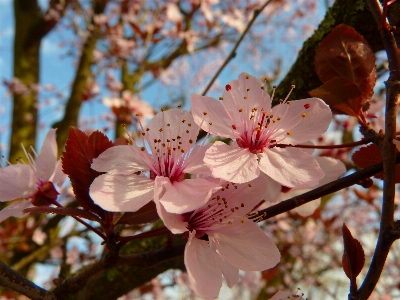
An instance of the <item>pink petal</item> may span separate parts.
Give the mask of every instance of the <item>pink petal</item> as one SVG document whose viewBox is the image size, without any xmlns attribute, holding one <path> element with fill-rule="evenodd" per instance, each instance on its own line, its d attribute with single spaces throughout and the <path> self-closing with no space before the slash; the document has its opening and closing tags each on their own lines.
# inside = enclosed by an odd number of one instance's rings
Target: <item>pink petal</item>
<svg viewBox="0 0 400 300">
<path fill-rule="evenodd" d="M 300 206 L 293 209 L 293 211 L 304 217 L 307 217 L 313 214 L 318 207 L 319 207 L 321 202 L 321 198 L 319 198 L 317 199 Z"/>
<path fill-rule="evenodd" d="M 285 291 L 278 291 L 273 297 L 268 300 L 288 300 L 292 299 L 301 300 L 304 299 L 300 297 L 292 298 L 293 294 L 293 293 Z"/>
<path fill-rule="evenodd" d="M 54 172 L 56 166 L 57 158 L 57 145 L 55 135 L 57 129 L 52 129 L 48 131 L 39 154 L 36 159 L 36 163 L 37 177 L 44 181 L 48 181 Z"/>
<path fill-rule="evenodd" d="M 228 287 L 231 288 L 238 282 L 239 278 L 239 269 L 235 267 L 226 261 L 222 259 L 221 258 L 222 264 L 222 273 L 224 277 Z"/>
<path fill-rule="evenodd" d="M 62 170 L 62 165 L 61 160 L 58 160 L 56 164 L 54 172 L 52 176 L 51 176 L 49 180 L 58 186 L 61 187 L 62 185 L 65 181 L 67 177 L 67 176 Z"/>
<path fill-rule="evenodd" d="M 187 270 L 191 286 L 198 295 L 207 299 L 214 299 L 218 297 L 219 291 L 222 285 L 222 264 L 220 256 L 212 249 L 208 247 L 208 242 L 195 238 L 195 231 L 189 233 L 190 234 L 188 242 L 185 247 L 184 260 Z"/>
<path fill-rule="evenodd" d="M 233 224 L 224 231 L 214 233 L 209 235 L 210 240 L 214 239 L 216 244 L 218 253 L 228 262 L 239 269 L 247 271 L 260 271 L 274 267 L 280 260 L 280 255 L 279 251 L 273 242 L 258 226 L 258 225 L 244 217 L 240 222 L 239 218 L 235 218 L 232 222 Z"/>
<path fill-rule="evenodd" d="M 8 201 L 13 200 L 19 198 L 26 198 L 33 195 L 37 190 L 36 184 L 38 180 L 35 173 L 29 165 L 18 164 L 16 165 L 11 165 L 4 168 L 0 169 L 0 201 Z"/>
<path fill-rule="evenodd" d="M 222 104 L 232 119 L 237 121 L 237 128 L 243 115 L 250 117 L 251 111 L 254 107 L 259 111 L 271 112 L 271 100 L 269 96 L 262 87 L 261 82 L 257 78 L 246 73 L 241 73 L 238 80 L 232 80 L 229 84 L 232 89 L 224 91 Z M 242 109 L 244 110 L 241 114 L 238 109 Z"/>
<path fill-rule="evenodd" d="M 106 210 L 117 212 L 124 212 L 128 211 L 133 212 L 138 210 L 150 201 L 153 197 L 154 191 L 153 193 L 154 182 L 142 175 L 132 175 L 128 176 L 103 174 L 96 178 L 90 187 L 90 195 L 94 202 Z"/>
<path fill-rule="evenodd" d="M 277 105 L 273 108 L 272 113 L 275 117 L 281 117 L 281 120 L 275 123 L 275 127 L 282 129 L 284 140 L 281 135 L 279 139 L 279 143 L 297 145 L 295 144 L 303 143 L 321 136 L 328 128 L 332 119 L 332 114 L 328 105 L 320 99 L 316 98 L 309 98 L 307 99 L 291 101 L 291 104 L 283 104 Z M 272 134 L 271 139 L 276 138 Z M 268 129 L 272 130 L 272 125 Z M 288 136 L 287 132 L 291 132 Z"/>
<path fill-rule="evenodd" d="M 209 144 L 211 145 L 203 146 L 195 146 L 192 151 L 188 159 L 187 160 L 186 165 L 184 168 L 185 173 L 204 175 L 207 176 L 211 175 L 211 171 L 209 167 L 205 164 L 204 160 L 205 152 L 213 145 Z"/>
<path fill-rule="evenodd" d="M 21 212 L 27 207 L 31 206 L 31 202 L 29 201 L 15 201 L 0 211 L 0 223 L 11 216 L 19 218 L 20 218 L 27 216 Z"/>
<path fill-rule="evenodd" d="M 109 148 L 94 159 L 91 168 L 99 172 L 107 172 L 110 174 L 118 174 L 127 175 L 132 174 L 138 171 L 142 171 L 149 170 L 139 157 L 134 154 L 133 147 L 135 146 L 127 145 L 120 145 Z M 142 152 L 144 157 L 148 153 L 146 152 Z"/>
<path fill-rule="evenodd" d="M 200 128 L 199 126 L 195 124 L 192 114 L 190 112 L 176 108 L 158 113 L 150 122 L 148 126 L 149 130 L 146 131 L 149 137 L 149 143 L 152 149 L 154 149 L 154 140 L 160 140 L 164 142 L 168 139 L 176 139 L 178 135 L 181 137 L 181 141 L 184 146 L 190 139 L 196 141 Z"/>
<path fill-rule="evenodd" d="M 229 116 L 226 112 L 223 106 L 216 100 L 210 97 L 203 96 L 192 94 L 191 97 L 191 111 L 193 115 L 195 122 L 204 130 L 212 134 L 224 137 L 231 138 L 233 137 L 232 128 L 233 122 Z M 209 125 L 211 121 L 212 125 Z"/>
<path fill-rule="evenodd" d="M 318 187 L 333 181 L 337 179 L 341 176 L 345 174 L 347 170 L 345 164 L 339 160 L 329 157 L 316 157 L 316 159 L 322 170 L 324 171 L 325 175 L 319 182 L 319 184 L 315 187 Z"/>
<path fill-rule="evenodd" d="M 238 207 L 242 209 L 235 210 L 234 215 L 242 216 L 249 212 L 264 199 L 265 195 L 269 193 L 273 195 L 279 195 L 281 190 L 281 185 L 277 183 L 271 179 L 268 180 L 266 175 L 262 174 L 259 177 L 247 183 L 231 185 L 223 184 L 224 189 L 216 192 L 212 197 L 219 197 L 228 199 L 229 206 L 228 208 Z"/>
<path fill-rule="evenodd" d="M 168 213 L 160 202 L 159 200 L 165 192 L 164 185 L 167 181 L 162 179 L 166 177 L 160 178 L 157 177 L 155 181 L 154 188 L 154 201 L 156 204 L 158 214 L 163 221 L 165 226 L 174 234 L 182 233 L 188 231 L 187 227 L 188 223 L 183 221 L 183 215 L 179 214 Z"/>
<path fill-rule="evenodd" d="M 160 201 L 164 207 L 168 212 L 180 214 L 194 210 L 206 204 L 210 198 L 212 193 L 221 188 L 220 185 L 206 179 L 187 179 L 180 182 L 175 182 L 171 183 L 168 178 L 159 176 L 158 175 L 156 180 L 162 181 L 165 188 L 165 192 Z"/>
<path fill-rule="evenodd" d="M 258 177 L 260 173 L 258 166 L 257 155 L 249 152 L 248 149 L 239 148 L 235 142 L 231 147 L 222 142 L 217 141 L 206 152 L 204 162 L 212 169 L 212 176 L 236 183 L 242 183 L 250 181 Z"/>
<path fill-rule="evenodd" d="M 263 153 L 259 154 L 260 159 L 259 168 L 263 172 L 282 185 L 291 188 L 301 188 L 313 186 L 318 181 L 323 178 L 324 173 L 319 166 L 315 158 L 297 148 L 272 148 L 267 150 Z"/>
<path fill-rule="evenodd" d="M 282 187 L 279 183 L 268 176 L 264 173 L 260 173 L 262 174 L 258 177 L 263 181 L 261 185 L 265 186 L 266 191 L 263 195 L 263 199 L 267 202 L 273 203 L 277 201 L 278 200 L 281 193 Z"/>
</svg>

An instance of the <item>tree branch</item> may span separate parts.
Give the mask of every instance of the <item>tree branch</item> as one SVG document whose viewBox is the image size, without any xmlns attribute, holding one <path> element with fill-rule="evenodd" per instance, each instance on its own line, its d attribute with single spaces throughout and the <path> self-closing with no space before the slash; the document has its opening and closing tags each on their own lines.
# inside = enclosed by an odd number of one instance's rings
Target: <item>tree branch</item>
<svg viewBox="0 0 400 300">
<path fill-rule="evenodd" d="M 381 50 L 384 48 L 378 29 L 371 20 L 372 16 L 366 4 L 365 0 L 355 0 L 351 1 L 345 0 L 337 0 L 327 12 L 324 19 L 311 37 L 307 39 L 298 55 L 297 59 L 286 76 L 281 82 L 275 92 L 275 98 L 278 102 L 280 98 L 284 99 L 293 84 L 297 87 L 291 92 L 291 99 L 302 99 L 310 97 L 308 92 L 318 87 L 322 84 L 315 71 L 314 62 L 316 50 L 323 38 L 330 33 L 333 28 L 342 23 L 351 26 L 366 39 L 374 52 Z M 392 25 L 400 26 L 400 2 L 398 1 L 390 6 L 389 12 Z"/>
<path fill-rule="evenodd" d="M 6 265 L 0 260 L 0 285 L 11 289 L 26 296 L 31 299 L 36 300 L 42 300 L 48 293 L 47 291 L 41 288 L 29 280 L 17 273 Z"/>
<path fill-rule="evenodd" d="M 381 162 L 344 177 L 303 194 L 294 197 L 262 210 L 254 213 L 249 216 L 250 219 L 253 219 L 258 222 L 268 219 L 280 214 L 291 210 L 297 207 L 305 204 L 326 195 L 336 192 L 344 188 L 349 187 L 356 184 L 362 180 L 370 177 L 378 173 L 383 171 L 383 162 Z M 396 164 L 400 163 L 400 153 L 396 157 Z"/>
<path fill-rule="evenodd" d="M 358 291 L 349 294 L 349 299 L 368 299 L 379 280 L 392 244 L 395 240 L 393 233 L 394 225 L 394 219 L 395 177 L 395 172 L 396 150 L 392 140 L 396 137 L 396 124 L 397 108 L 400 92 L 400 57 L 394 36 L 390 30 L 390 26 L 386 22 L 386 15 L 383 15 L 380 3 L 376 0 L 368 0 L 367 2 L 377 25 L 380 31 L 389 62 L 389 78 L 386 85 L 385 133 L 384 138 L 378 144 L 383 160 L 384 179 L 382 209 L 382 213 L 379 234 L 373 257 L 365 279 Z"/>
<path fill-rule="evenodd" d="M 110 268 L 125 266 L 147 268 L 151 267 L 168 260 L 182 256 L 184 252 L 185 242 L 171 247 L 159 249 L 159 250 L 147 252 L 139 254 L 123 255 L 116 257 L 111 257 L 116 254 L 112 254 L 107 253 L 102 259 L 86 268 L 79 273 L 64 280 L 51 294 L 57 297 L 57 299 L 77 292 L 85 286 L 89 279 L 103 271 Z"/>
</svg>

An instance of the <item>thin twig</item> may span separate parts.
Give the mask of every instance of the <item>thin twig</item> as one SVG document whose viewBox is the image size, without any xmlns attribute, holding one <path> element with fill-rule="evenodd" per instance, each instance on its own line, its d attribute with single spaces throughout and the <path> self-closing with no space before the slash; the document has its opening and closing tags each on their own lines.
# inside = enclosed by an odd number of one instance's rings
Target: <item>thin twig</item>
<svg viewBox="0 0 400 300">
<path fill-rule="evenodd" d="M 252 25 L 258 16 L 263 10 L 266 6 L 270 4 L 273 0 L 268 0 L 259 8 L 255 10 L 252 18 L 246 27 L 239 39 L 235 44 L 233 48 L 227 57 L 224 62 L 213 77 L 201 95 L 205 96 L 208 91 L 219 75 L 222 71 L 228 64 L 236 55 L 236 51 L 242 41 Z"/>
<path fill-rule="evenodd" d="M 378 0 L 368 0 L 367 3 L 374 17 L 376 23 L 379 28 L 387 54 L 389 65 L 389 78 L 386 85 L 385 133 L 384 138 L 378 144 L 383 159 L 384 179 L 382 206 L 382 214 L 379 233 L 377 242 L 372 260 L 366 276 L 361 286 L 357 292 L 349 294 L 349 299 L 365 300 L 369 298 L 379 280 L 392 244 L 396 238 L 393 238 L 394 220 L 395 175 L 395 170 L 394 163 L 396 159 L 395 148 L 393 144 L 393 140 L 396 136 L 396 127 L 397 105 L 400 92 L 400 57 L 395 39 L 386 20 L 386 9 L 384 12 Z M 387 0 L 384 5 L 387 6 Z"/>
<path fill-rule="evenodd" d="M 291 210 L 297 207 L 305 204 L 326 195 L 336 192 L 340 190 L 358 183 L 363 179 L 368 178 L 380 172 L 382 172 L 383 168 L 383 162 L 370 166 L 359 171 L 349 175 L 305 193 L 286 200 L 250 215 L 249 218 L 258 221 L 262 221 Z M 396 158 L 396 163 L 400 163 L 400 154 L 398 154 Z"/>
<path fill-rule="evenodd" d="M 0 285 L 11 289 L 26 296 L 30 299 L 39 300 L 43 299 L 48 293 L 47 291 L 41 288 L 29 280 L 19 274 L 5 264 L 0 260 Z"/>
</svg>

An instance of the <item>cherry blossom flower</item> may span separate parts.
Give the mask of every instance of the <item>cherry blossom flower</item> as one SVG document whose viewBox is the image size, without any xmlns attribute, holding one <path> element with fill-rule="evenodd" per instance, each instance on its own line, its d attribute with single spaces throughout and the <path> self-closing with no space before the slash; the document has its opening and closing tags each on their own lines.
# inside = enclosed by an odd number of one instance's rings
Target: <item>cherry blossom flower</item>
<svg viewBox="0 0 400 300">
<path fill-rule="evenodd" d="M 142 124 L 146 124 L 146 119 L 154 117 L 154 109 L 146 102 L 141 100 L 135 96 L 130 92 L 130 91 L 126 90 L 122 92 L 122 98 L 114 97 L 110 98 L 106 97 L 102 99 L 103 104 L 111 108 L 116 115 L 121 119 L 123 119 L 126 123 L 130 124 L 131 122 L 130 120 L 132 115 L 136 117 Z M 128 112 L 129 116 L 123 116 Z"/>
<path fill-rule="evenodd" d="M 261 84 L 255 77 L 242 73 L 237 80 L 232 81 L 227 85 L 220 103 L 213 98 L 191 94 L 192 112 L 196 123 L 203 129 L 213 134 L 234 140 L 231 146 L 217 140 L 206 153 L 204 161 L 211 168 L 213 176 L 229 181 L 239 183 L 247 182 L 259 176 L 261 171 L 282 185 L 291 188 L 309 187 L 321 179 L 324 175 L 315 158 L 302 149 L 285 146 L 304 143 L 318 137 L 326 131 L 331 121 L 332 115 L 328 106 L 320 99 L 314 98 L 292 101 L 286 99 L 272 108 L 272 99 Z"/>
<path fill-rule="evenodd" d="M 199 295 L 207 299 L 213 299 L 217 297 L 222 284 L 222 275 L 230 288 L 237 283 L 239 270 L 252 271 L 259 271 L 274 267 L 281 260 L 279 251 L 273 242 L 262 230 L 257 224 L 248 219 L 246 215 L 262 200 L 262 196 L 267 192 L 270 187 L 264 183 L 264 179 L 260 177 L 248 183 L 242 184 L 228 183 L 224 181 L 220 184 L 224 187 L 213 193 L 207 203 L 193 211 L 182 214 L 168 213 L 160 200 L 167 190 L 160 188 L 165 184 L 156 178 L 156 191 L 154 199 L 158 212 L 164 223 L 174 234 L 188 232 L 189 238 L 185 248 L 184 259 L 192 289 Z"/>
<path fill-rule="evenodd" d="M 203 178 L 185 179 L 187 173 L 205 176 L 210 175 L 210 171 L 203 161 L 204 155 L 209 146 L 194 145 L 200 128 L 194 123 L 192 115 L 187 111 L 182 111 L 178 109 L 171 109 L 159 113 L 152 119 L 147 128 L 142 128 L 143 146 L 131 145 L 124 145 L 112 147 L 103 152 L 98 158 L 94 159 L 91 167 L 97 171 L 106 173 L 96 178 L 90 187 L 90 194 L 95 203 L 110 211 L 136 211 L 146 204 L 153 198 L 154 191 L 154 180 L 158 180 L 166 189 L 164 196 L 160 199 L 167 211 L 175 213 L 182 213 L 193 210 L 203 205 L 207 202 L 212 192 L 220 188 L 218 184 Z M 151 153 L 146 152 L 146 144 Z M 149 179 L 144 173 L 149 171 Z"/>
<path fill-rule="evenodd" d="M 53 183 L 61 186 L 67 176 L 61 170 L 61 163 L 57 159 L 57 146 L 55 138 L 56 129 L 51 129 L 47 134 L 39 154 L 35 159 L 25 151 L 28 164 L 21 163 L 5 167 L 0 169 L 0 202 L 10 201 L 18 199 L 23 199 L 20 201 L 16 201 L 0 211 L 0 222 L 11 216 L 18 217 L 24 217 L 22 211 L 26 208 L 32 206 L 47 206 L 51 204 L 57 199 L 58 193 Z"/>
<path fill-rule="evenodd" d="M 337 179 L 341 176 L 345 174 L 346 168 L 344 164 L 339 160 L 329 157 L 315 157 L 322 170 L 324 171 L 325 175 L 316 185 L 306 189 L 292 189 L 282 188 L 282 192 L 280 196 L 277 201 L 283 201 L 302 194 L 326 184 L 333 181 Z M 321 198 L 312 201 L 293 209 L 293 211 L 304 217 L 311 215 L 319 206 L 321 202 Z"/>
</svg>

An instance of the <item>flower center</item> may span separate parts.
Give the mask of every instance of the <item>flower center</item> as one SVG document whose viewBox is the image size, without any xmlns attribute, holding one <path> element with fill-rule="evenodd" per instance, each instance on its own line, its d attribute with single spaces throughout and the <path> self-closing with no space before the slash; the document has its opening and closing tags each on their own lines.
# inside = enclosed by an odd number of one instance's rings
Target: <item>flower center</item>
<svg viewBox="0 0 400 300">
<path fill-rule="evenodd" d="M 38 185 L 38 189 L 36 193 L 34 195 L 30 197 L 31 199 L 31 203 L 35 206 L 48 206 L 54 203 L 54 202 L 57 198 L 59 193 L 57 191 L 54 186 L 52 182 L 45 182 L 39 181 Z"/>
<path fill-rule="evenodd" d="M 237 189 L 237 185 L 234 183 L 227 183 L 222 189 L 212 196 L 212 198 L 208 201 L 207 205 L 192 212 L 186 213 L 182 216 L 184 221 L 188 222 L 188 227 L 187 227 L 189 231 L 196 230 L 198 238 L 209 232 L 212 226 L 215 230 L 215 226 L 224 225 L 233 225 L 230 217 L 234 214 L 237 214 L 237 211 L 245 207 L 244 203 L 241 203 L 240 206 L 233 206 L 230 200 L 226 198 L 229 189 Z M 247 187 L 251 187 L 250 183 Z M 245 212 L 241 215 L 244 216 Z"/>
</svg>

